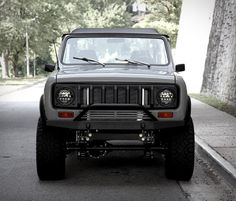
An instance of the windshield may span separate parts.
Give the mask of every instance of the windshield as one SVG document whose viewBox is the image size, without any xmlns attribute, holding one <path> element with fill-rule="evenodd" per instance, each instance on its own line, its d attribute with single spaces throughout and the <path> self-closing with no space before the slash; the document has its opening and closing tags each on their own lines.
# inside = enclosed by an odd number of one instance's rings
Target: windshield
<svg viewBox="0 0 236 201">
<path fill-rule="evenodd" d="M 67 40 L 62 61 L 65 64 L 84 64 L 88 62 L 74 57 L 91 59 L 105 64 L 109 64 L 128 63 L 124 60 L 127 60 L 141 62 L 153 65 L 168 65 L 168 59 L 167 55 L 164 41 L 162 39 L 150 38 L 127 38 L 115 37 L 113 38 L 109 37 L 99 37 L 95 38 L 70 38 Z"/>
</svg>

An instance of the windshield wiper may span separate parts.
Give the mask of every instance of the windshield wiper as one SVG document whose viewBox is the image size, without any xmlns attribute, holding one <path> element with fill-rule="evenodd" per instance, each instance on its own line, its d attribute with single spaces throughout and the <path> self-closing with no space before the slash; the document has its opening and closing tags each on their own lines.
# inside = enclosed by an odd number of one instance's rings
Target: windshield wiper
<svg viewBox="0 0 236 201">
<path fill-rule="evenodd" d="M 104 68 L 105 66 L 105 64 L 93 59 L 88 58 L 84 57 L 73 57 L 73 59 L 82 60 L 83 61 L 90 62 L 94 62 L 103 66 Z"/>
<path fill-rule="evenodd" d="M 150 70 L 150 67 L 151 65 L 147 63 L 142 62 L 134 60 L 125 59 L 115 58 L 115 60 L 119 61 L 123 61 L 128 63 L 131 64 L 135 64 L 138 65 L 136 64 L 146 65 Z"/>
</svg>

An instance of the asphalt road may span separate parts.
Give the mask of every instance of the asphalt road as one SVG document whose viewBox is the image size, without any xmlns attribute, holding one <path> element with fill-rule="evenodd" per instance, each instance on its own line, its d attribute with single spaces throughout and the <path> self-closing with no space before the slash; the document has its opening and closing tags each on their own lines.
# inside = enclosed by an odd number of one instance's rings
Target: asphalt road
<svg viewBox="0 0 236 201">
<path fill-rule="evenodd" d="M 217 201 L 215 200 L 227 201 L 236 200 L 236 196 L 235 189 L 224 181 L 220 175 L 206 162 L 198 156 L 196 157 L 195 170 L 193 178 L 190 182 L 178 182 L 166 179 L 164 173 L 164 159 L 160 156 L 152 160 L 143 158 L 142 153 L 138 152 L 133 153 L 115 152 L 101 159 L 77 160 L 76 156 L 72 155 L 67 158 L 67 166 L 66 179 L 61 181 L 51 181 L 45 182 L 39 181 L 36 173 L 35 158 L 35 135 L 38 116 L 39 116 L 38 105 L 38 101 L 43 89 L 43 83 L 38 85 L 0 96 L 0 197 L 0 201 L 32 201 L 36 200 L 41 201 L 53 200 L 57 201 L 64 200 L 93 200 L 98 201 L 102 200 L 123 201 L 149 201 L 156 200 L 165 201 L 192 200 Z"/>
</svg>

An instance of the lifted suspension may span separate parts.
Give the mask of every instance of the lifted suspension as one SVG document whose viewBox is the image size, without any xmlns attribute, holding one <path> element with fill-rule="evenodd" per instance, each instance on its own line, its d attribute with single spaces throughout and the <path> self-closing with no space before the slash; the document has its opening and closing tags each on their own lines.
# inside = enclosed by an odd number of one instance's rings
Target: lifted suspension
<svg viewBox="0 0 236 201">
<path fill-rule="evenodd" d="M 153 151 L 163 153 L 167 152 L 165 147 L 156 145 L 155 141 L 156 137 L 153 131 L 150 131 L 142 129 L 141 133 L 140 134 L 136 134 L 136 140 L 137 140 L 143 143 L 141 143 L 129 145 L 121 145 L 123 144 L 115 145 L 109 142 L 113 141 L 111 140 L 94 140 L 94 136 L 102 135 L 102 133 L 98 133 L 95 131 L 94 135 L 89 129 L 85 130 L 80 130 L 76 131 L 75 140 L 74 142 L 67 142 L 67 149 L 69 152 L 73 151 L 77 151 L 77 154 L 79 158 L 84 157 L 89 157 L 98 158 L 102 156 L 105 156 L 108 152 L 113 151 L 144 151 L 145 156 L 151 158 L 153 157 Z"/>
</svg>

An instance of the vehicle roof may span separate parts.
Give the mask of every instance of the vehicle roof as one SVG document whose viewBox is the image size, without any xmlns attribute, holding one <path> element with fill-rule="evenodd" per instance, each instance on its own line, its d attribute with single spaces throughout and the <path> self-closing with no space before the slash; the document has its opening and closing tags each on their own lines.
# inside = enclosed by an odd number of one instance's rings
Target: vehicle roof
<svg viewBox="0 0 236 201">
<path fill-rule="evenodd" d="M 156 29 L 148 28 L 77 28 L 71 32 L 72 34 L 81 33 L 103 33 L 107 34 L 111 33 L 126 34 L 159 34 Z"/>
</svg>

